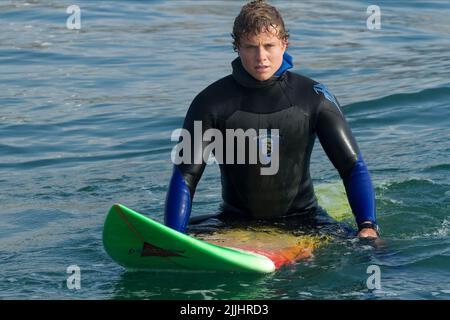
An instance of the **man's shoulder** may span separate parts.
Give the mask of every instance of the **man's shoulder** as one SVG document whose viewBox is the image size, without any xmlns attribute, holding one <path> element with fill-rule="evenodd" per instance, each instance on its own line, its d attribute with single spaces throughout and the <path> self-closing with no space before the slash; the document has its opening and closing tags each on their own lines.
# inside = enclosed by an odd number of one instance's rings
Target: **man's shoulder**
<svg viewBox="0 0 450 320">
<path fill-rule="evenodd" d="M 231 108 L 228 106 L 234 106 L 234 101 L 239 95 L 239 91 L 231 75 L 222 78 L 212 83 L 196 95 L 191 104 L 188 113 L 195 115 L 201 115 L 202 118 L 209 117 L 216 118 Z"/>
<path fill-rule="evenodd" d="M 297 73 L 289 72 L 287 74 L 289 86 L 290 87 L 295 100 L 301 101 L 307 105 L 314 109 L 320 104 L 322 97 L 315 88 L 320 83 L 306 76 Z"/>
<path fill-rule="evenodd" d="M 307 96 L 311 97 L 314 101 L 318 103 L 323 102 L 327 102 L 328 101 L 334 103 L 337 107 L 339 105 L 334 95 L 328 88 L 325 84 L 317 81 L 306 76 L 290 72 L 288 76 L 290 77 L 290 82 L 297 91 Z"/>
<path fill-rule="evenodd" d="M 288 80 L 294 85 L 298 88 L 300 85 L 300 87 L 313 89 L 315 85 L 320 84 L 317 81 L 301 74 L 296 73 L 287 71 L 287 74 Z"/>
<path fill-rule="evenodd" d="M 231 96 L 236 93 L 237 87 L 231 75 L 228 75 L 216 81 L 209 85 L 204 89 L 196 96 L 195 100 L 200 100 L 203 102 L 213 103 L 218 102 L 222 102 Z"/>
</svg>

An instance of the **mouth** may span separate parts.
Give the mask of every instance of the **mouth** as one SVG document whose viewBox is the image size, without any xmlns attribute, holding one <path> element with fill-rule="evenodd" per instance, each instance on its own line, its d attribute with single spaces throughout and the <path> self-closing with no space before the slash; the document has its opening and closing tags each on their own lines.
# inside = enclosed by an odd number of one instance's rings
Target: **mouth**
<svg viewBox="0 0 450 320">
<path fill-rule="evenodd" d="M 255 69 L 258 73 L 264 73 L 268 71 L 270 67 L 268 66 L 256 66 Z"/>
</svg>

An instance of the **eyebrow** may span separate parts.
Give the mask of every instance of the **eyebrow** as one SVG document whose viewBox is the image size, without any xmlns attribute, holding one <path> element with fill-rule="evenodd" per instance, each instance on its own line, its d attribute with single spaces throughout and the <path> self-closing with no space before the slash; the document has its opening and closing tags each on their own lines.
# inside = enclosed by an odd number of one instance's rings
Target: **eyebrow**
<svg viewBox="0 0 450 320">
<path fill-rule="evenodd" d="M 252 42 L 248 42 L 244 41 L 241 43 L 244 45 L 255 46 L 259 46 L 259 43 Z M 268 45 L 274 44 L 272 45 L 274 45 L 278 42 L 276 41 L 269 41 L 271 42 L 266 42 L 262 43 L 263 46 Z"/>
</svg>

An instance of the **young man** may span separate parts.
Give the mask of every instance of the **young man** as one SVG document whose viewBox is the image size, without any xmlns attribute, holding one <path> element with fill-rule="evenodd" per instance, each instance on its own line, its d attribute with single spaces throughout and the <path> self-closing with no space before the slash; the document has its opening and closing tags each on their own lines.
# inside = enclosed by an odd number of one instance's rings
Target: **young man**
<svg viewBox="0 0 450 320">
<path fill-rule="evenodd" d="M 192 137 L 190 154 L 185 154 L 188 161 L 175 165 L 166 200 L 165 224 L 184 233 L 188 223 L 195 189 L 206 165 L 204 154 L 209 152 L 213 140 L 195 136 L 200 131 L 201 135 L 213 128 L 225 137 L 230 130 L 253 131 L 261 133 L 255 137 L 259 143 L 265 142 L 266 161 L 277 160 L 277 168 L 268 174 L 262 174 L 261 169 L 268 163 L 251 163 L 219 162 L 222 182 L 223 212 L 252 219 L 275 219 L 281 217 L 287 219 L 291 216 L 306 216 L 313 220 L 323 220 L 324 211 L 318 207 L 309 170 L 310 156 L 317 136 L 327 155 L 340 174 L 346 188 L 348 198 L 359 229 L 358 237 L 378 237 L 373 186 L 367 169 L 355 140 L 335 98 L 324 85 L 302 76 L 286 71 L 292 67 L 292 59 L 286 52 L 289 36 L 285 29 L 283 20 L 277 9 L 262 0 L 249 2 L 235 19 L 233 31 L 234 47 L 239 56 L 232 63 L 232 74 L 217 81 L 198 94 L 191 104 L 184 122 L 184 128 Z M 221 150 L 215 150 L 215 156 L 220 151 L 227 155 L 243 148 L 227 146 Z M 245 150 L 245 160 L 250 158 L 252 150 Z"/>
</svg>

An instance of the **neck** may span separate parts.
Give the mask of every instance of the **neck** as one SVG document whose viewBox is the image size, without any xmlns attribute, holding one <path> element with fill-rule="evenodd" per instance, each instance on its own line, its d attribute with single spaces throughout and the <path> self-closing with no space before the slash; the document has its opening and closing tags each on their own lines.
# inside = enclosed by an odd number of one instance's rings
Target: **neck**
<svg viewBox="0 0 450 320">
<path fill-rule="evenodd" d="M 253 77 L 245 70 L 239 57 L 235 59 L 232 63 L 233 72 L 232 75 L 235 80 L 240 84 L 245 87 L 254 88 L 262 88 L 270 86 L 274 84 L 278 81 L 282 81 L 285 77 L 285 72 L 289 69 L 293 67 L 292 58 L 286 51 L 283 57 L 283 62 L 279 69 L 272 77 L 267 80 L 262 81 L 258 80 Z"/>
</svg>

